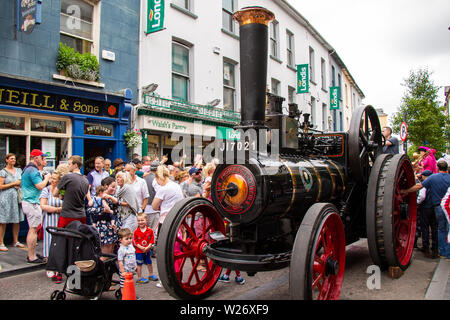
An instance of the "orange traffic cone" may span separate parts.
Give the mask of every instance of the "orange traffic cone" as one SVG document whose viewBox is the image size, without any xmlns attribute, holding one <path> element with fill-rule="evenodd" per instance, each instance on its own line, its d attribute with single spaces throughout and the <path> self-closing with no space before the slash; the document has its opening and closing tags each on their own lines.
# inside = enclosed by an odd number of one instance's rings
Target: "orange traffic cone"
<svg viewBox="0 0 450 320">
<path fill-rule="evenodd" d="M 133 278 L 133 274 L 129 272 L 125 273 L 125 278 L 123 287 L 122 292 L 122 300 L 136 300 L 136 295 L 134 283 Z"/>
</svg>

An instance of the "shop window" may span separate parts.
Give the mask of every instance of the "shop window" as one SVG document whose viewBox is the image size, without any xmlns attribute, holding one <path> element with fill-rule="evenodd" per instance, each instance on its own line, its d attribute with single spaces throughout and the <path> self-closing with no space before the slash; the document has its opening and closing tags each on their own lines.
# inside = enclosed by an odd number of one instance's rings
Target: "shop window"
<svg viewBox="0 0 450 320">
<path fill-rule="evenodd" d="M 60 23 L 60 41 L 73 48 L 80 53 L 92 52 L 94 46 L 95 12 L 95 6 L 87 1 L 79 0 L 61 0 Z"/>
<path fill-rule="evenodd" d="M 184 101 L 189 101 L 189 48 L 179 43 L 173 41 L 172 48 L 172 98 Z"/>
<path fill-rule="evenodd" d="M 234 111 L 235 109 L 235 66 L 232 62 L 224 61 L 223 66 L 223 95 L 224 101 L 223 105 L 225 110 Z"/>
<path fill-rule="evenodd" d="M 152 159 L 156 158 L 157 156 L 159 159 L 160 151 L 160 136 L 156 135 L 152 135 L 148 134 L 147 136 L 148 152 L 148 156 Z"/>
<path fill-rule="evenodd" d="M 5 165 L 2 160 L 7 153 L 14 153 L 16 156 L 16 166 L 22 168 L 25 166 L 31 150 L 36 149 L 40 149 L 49 155 L 47 157 L 48 163 L 46 170 L 51 171 L 58 165 L 60 161 L 66 161 L 71 152 L 71 121 L 67 118 L 59 118 L 28 113 L 9 113 L 5 112 L 0 117 L 0 167 Z"/>
<path fill-rule="evenodd" d="M 112 124 L 108 124 L 92 123 L 85 122 L 84 125 L 84 134 L 91 135 L 102 136 L 113 137 L 113 126 Z"/>
<path fill-rule="evenodd" d="M 20 130 L 24 130 L 25 128 L 25 118 L 23 117 L 8 116 L 6 115 L 0 115 L 0 129 Z"/>
<path fill-rule="evenodd" d="M 26 164 L 26 157 L 25 150 L 27 136 L 0 135 L 0 168 L 4 168 L 6 165 L 5 158 L 6 154 L 11 153 L 15 154 L 16 158 L 16 167 L 24 168 Z"/>
<path fill-rule="evenodd" d="M 44 119 L 31 119 L 31 131 L 45 132 L 54 133 L 66 133 L 66 123 L 65 121 L 61 121 Z"/>
</svg>

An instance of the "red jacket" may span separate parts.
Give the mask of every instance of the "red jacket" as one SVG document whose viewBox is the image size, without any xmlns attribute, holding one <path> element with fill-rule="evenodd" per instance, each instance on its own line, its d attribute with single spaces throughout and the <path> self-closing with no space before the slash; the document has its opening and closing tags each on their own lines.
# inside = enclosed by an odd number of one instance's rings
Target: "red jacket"
<svg viewBox="0 0 450 320">
<path fill-rule="evenodd" d="M 133 244 L 137 253 L 143 253 L 143 251 L 139 249 L 136 245 L 138 244 L 142 246 L 142 247 L 146 247 L 150 244 L 154 244 L 154 234 L 151 228 L 147 227 L 143 233 L 140 228 L 139 226 L 135 231 L 133 237 Z"/>
</svg>

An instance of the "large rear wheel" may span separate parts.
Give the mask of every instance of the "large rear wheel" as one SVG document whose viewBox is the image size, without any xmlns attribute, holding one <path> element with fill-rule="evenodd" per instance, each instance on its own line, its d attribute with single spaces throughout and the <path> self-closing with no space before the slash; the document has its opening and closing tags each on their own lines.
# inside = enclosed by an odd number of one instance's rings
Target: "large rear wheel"
<svg viewBox="0 0 450 320">
<path fill-rule="evenodd" d="M 292 299 L 311 300 L 338 300 L 342 288 L 345 265 L 345 236 L 343 224 L 335 206 L 328 203 L 317 203 L 308 209 L 308 210 L 297 233 L 291 259 L 289 283 L 290 287 L 290 294 Z"/>
<path fill-rule="evenodd" d="M 204 248 L 213 241 L 210 236 L 211 232 L 219 231 L 225 235 L 223 220 L 209 200 L 201 198 L 188 198 L 177 203 L 167 215 L 161 228 L 158 240 L 157 250 L 158 254 L 157 263 L 159 274 L 162 284 L 172 297 L 183 299 L 202 299 L 210 294 L 220 275 L 222 268 L 212 262 L 204 253 Z"/>
<path fill-rule="evenodd" d="M 411 193 L 405 196 L 400 195 L 400 191 L 409 188 L 415 184 L 414 172 L 409 159 L 406 155 L 397 154 L 392 157 L 386 157 L 377 159 L 378 165 L 376 171 L 371 174 L 367 199 L 367 230 L 370 254 L 374 263 L 383 268 L 391 267 L 400 267 L 403 271 L 408 267 L 411 261 L 414 245 L 415 235 L 417 220 L 417 210 L 416 193 Z"/>
</svg>

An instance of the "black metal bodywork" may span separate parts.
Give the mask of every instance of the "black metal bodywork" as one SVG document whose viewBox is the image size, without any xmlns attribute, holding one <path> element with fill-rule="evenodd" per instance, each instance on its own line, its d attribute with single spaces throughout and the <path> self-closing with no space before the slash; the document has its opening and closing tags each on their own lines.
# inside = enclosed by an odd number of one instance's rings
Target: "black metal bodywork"
<svg viewBox="0 0 450 320">
<path fill-rule="evenodd" d="M 212 179 L 211 194 L 214 207 L 230 225 L 228 234 L 204 248 L 204 253 L 217 264 L 223 267 L 245 271 L 251 273 L 282 268 L 288 265 L 297 231 L 307 211 L 314 203 L 325 202 L 334 204 L 339 211 L 346 233 L 346 242 L 351 243 L 366 235 L 364 199 L 367 186 L 356 182 L 349 167 L 349 155 L 348 148 L 349 134 L 345 132 L 324 133 L 313 130 L 309 120 L 309 114 L 304 114 L 302 123 L 296 104 L 289 104 L 289 115 L 283 114 L 282 105 L 284 98 L 266 93 L 267 67 L 267 26 L 259 23 L 251 23 L 240 26 L 241 82 L 241 124 L 234 129 L 241 131 L 240 146 L 239 150 L 227 150 L 226 146 L 224 153 L 235 152 L 232 156 L 223 154 L 218 156 L 223 160 L 230 159 L 234 161 L 218 165 Z M 237 198 L 240 192 L 243 200 L 236 205 L 232 205 L 232 197 Z"/>
</svg>

